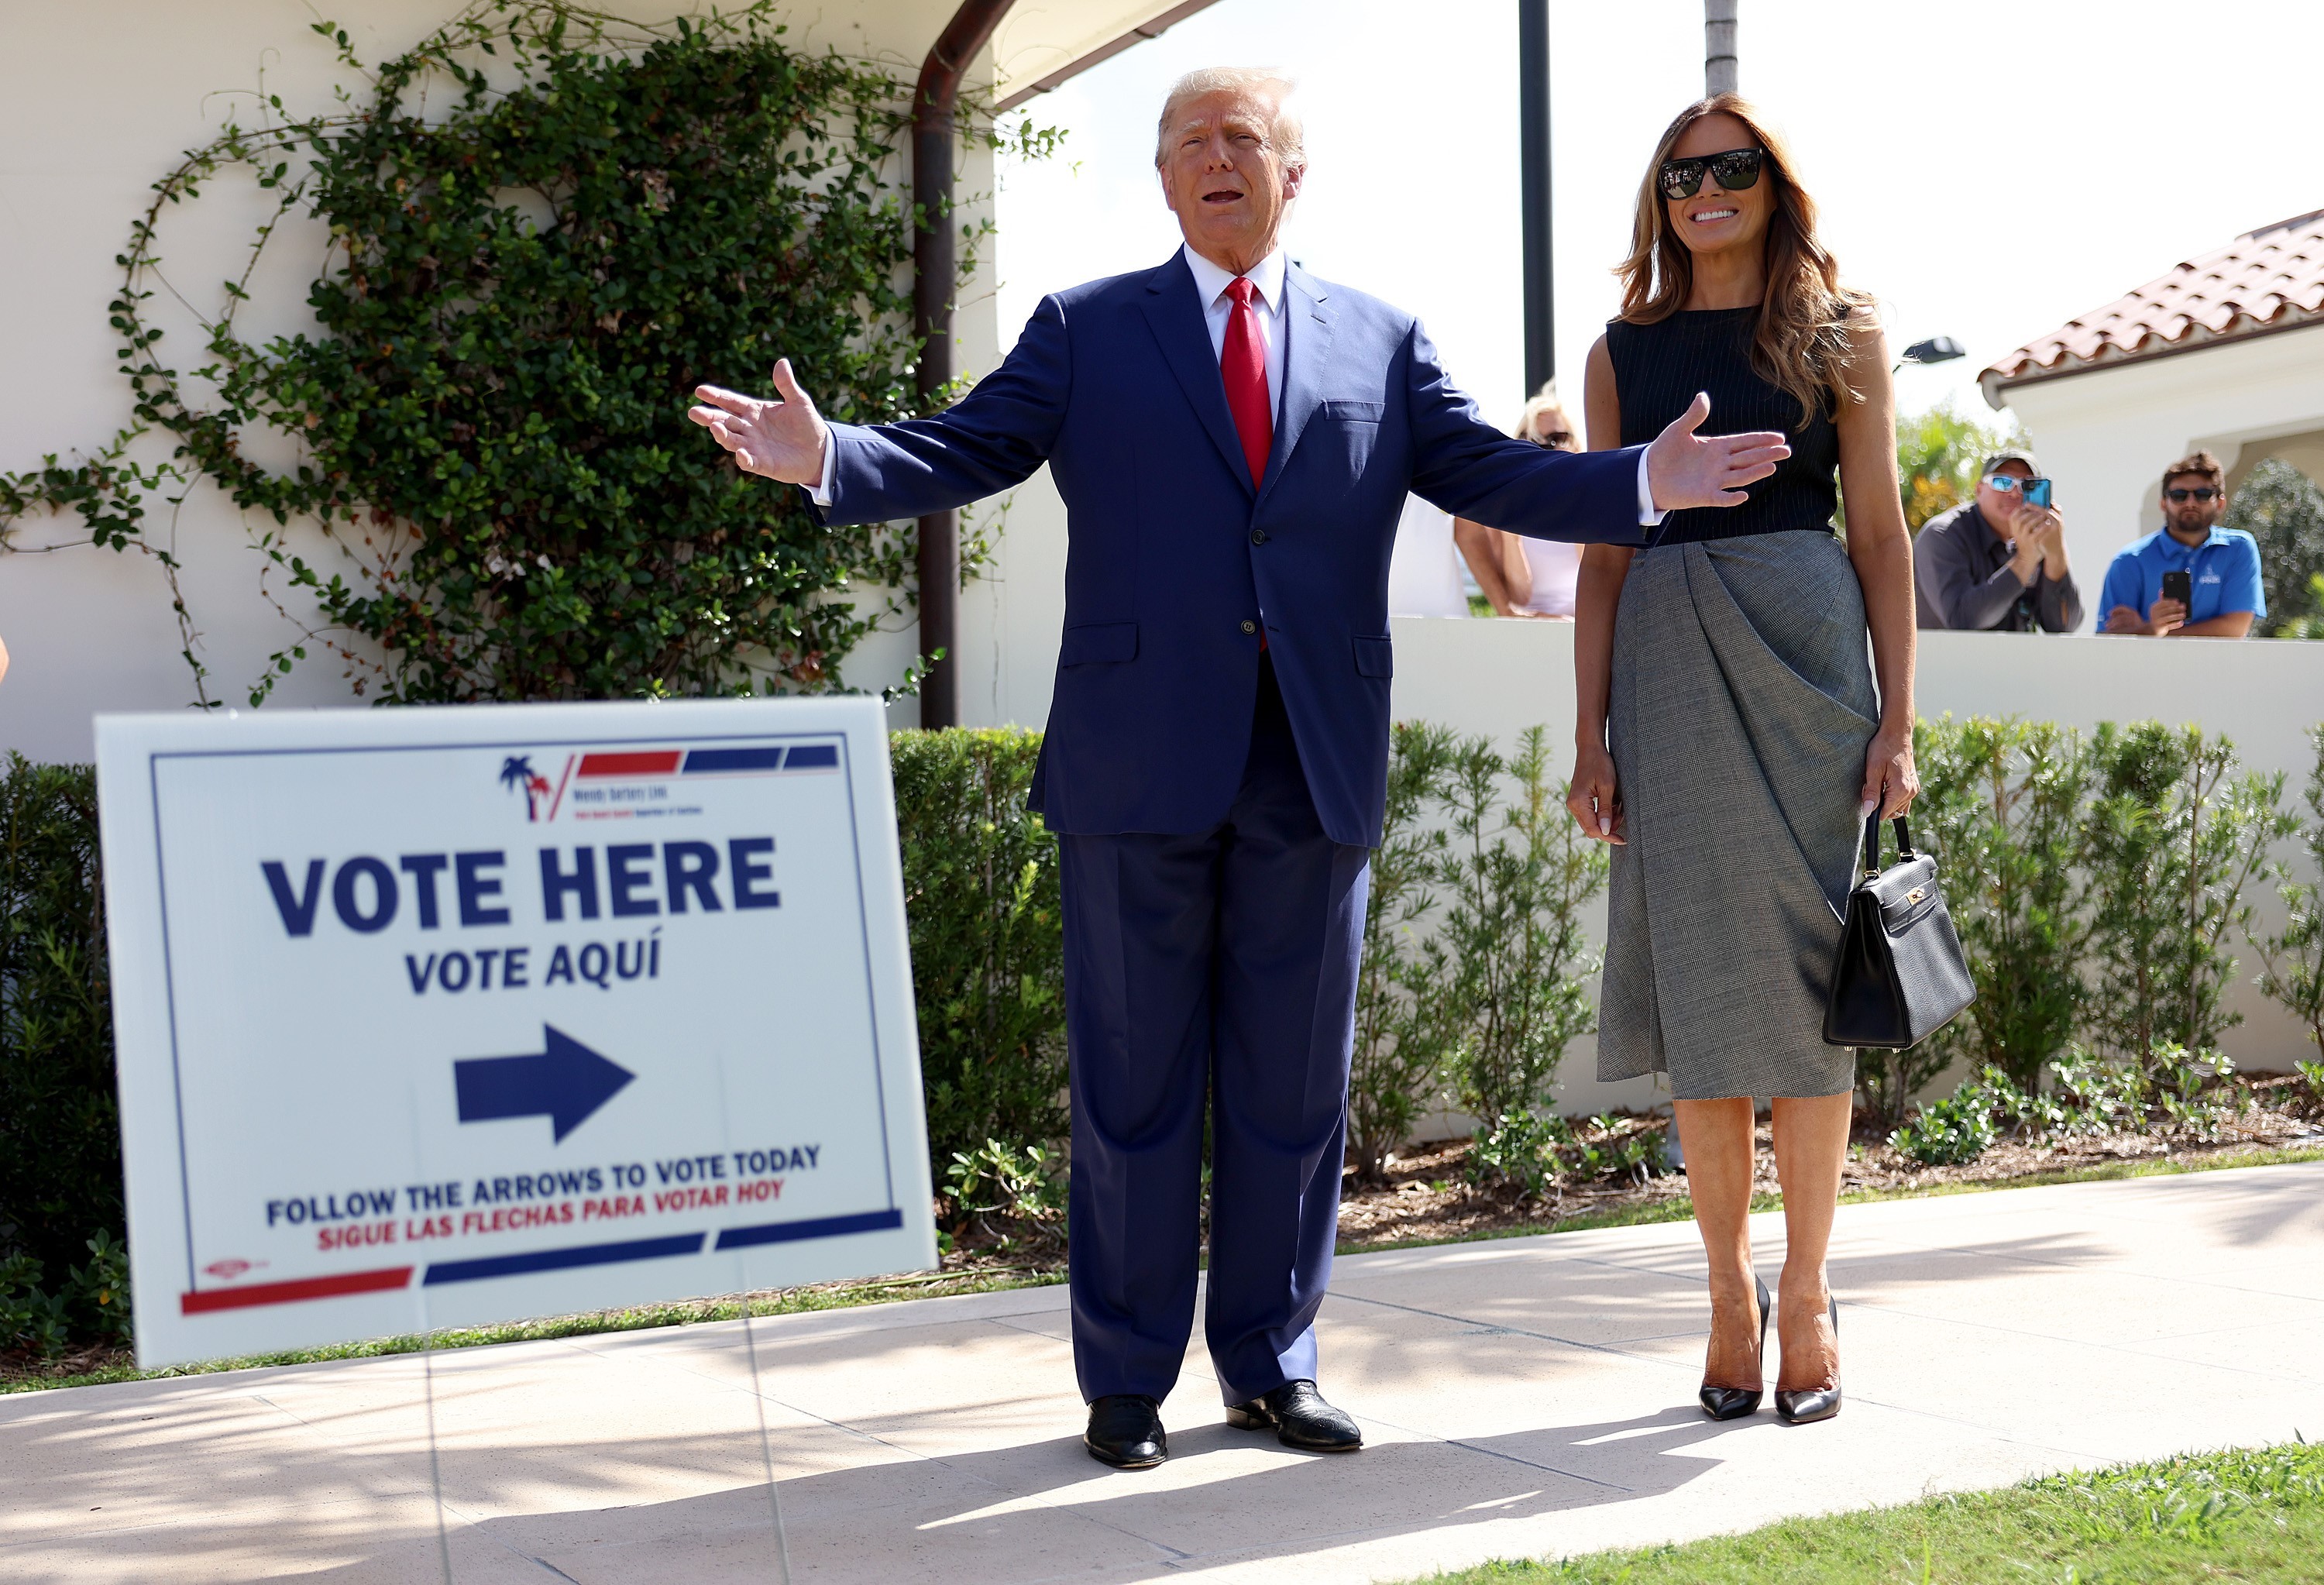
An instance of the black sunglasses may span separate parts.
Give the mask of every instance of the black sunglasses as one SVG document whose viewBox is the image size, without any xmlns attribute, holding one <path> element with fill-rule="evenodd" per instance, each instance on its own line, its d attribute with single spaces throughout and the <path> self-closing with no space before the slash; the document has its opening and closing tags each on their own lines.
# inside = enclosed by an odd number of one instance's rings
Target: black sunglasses
<svg viewBox="0 0 2324 1585">
<path fill-rule="evenodd" d="M 1757 183 L 1763 169 L 1764 150 L 1757 148 L 1734 150 L 1706 156 L 1666 160 L 1659 166 L 1658 185 L 1665 198 L 1676 200 L 1698 195 L 1707 170 L 1724 191 L 1747 190 Z"/>
<path fill-rule="evenodd" d="M 2167 499 L 2175 503 L 2182 503 L 2191 499 L 2199 502 L 2208 503 L 2221 495 L 2223 492 L 2209 487 L 2190 489 L 2181 487 L 2170 489 L 2165 492 Z"/>
</svg>

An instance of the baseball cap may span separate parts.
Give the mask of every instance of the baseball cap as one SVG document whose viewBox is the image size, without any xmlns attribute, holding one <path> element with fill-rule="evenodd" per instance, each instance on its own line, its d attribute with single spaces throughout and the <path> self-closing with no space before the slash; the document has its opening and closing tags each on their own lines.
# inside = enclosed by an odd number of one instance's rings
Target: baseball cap
<svg viewBox="0 0 2324 1585">
<path fill-rule="evenodd" d="M 1989 476 L 2002 465 L 2013 461 L 2024 464 L 2035 477 L 2043 476 L 2043 471 L 2034 456 L 2030 450 L 2019 448 L 2007 448 L 1997 452 L 1987 457 L 1980 469 L 1979 478 Z"/>
</svg>

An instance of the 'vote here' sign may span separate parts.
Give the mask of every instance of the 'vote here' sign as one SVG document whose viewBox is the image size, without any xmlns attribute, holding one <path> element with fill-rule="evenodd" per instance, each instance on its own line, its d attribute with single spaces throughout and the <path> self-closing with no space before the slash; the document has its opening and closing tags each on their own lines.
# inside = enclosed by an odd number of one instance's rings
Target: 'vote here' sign
<svg viewBox="0 0 2324 1585">
<path fill-rule="evenodd" d="M 97 746 L 139 1359 L 145 1366 L 934 1265 L 935 1248 L 895 825 L 881 705 L 867 699 L 814 699 L 101 718 Z"/>
</svg>

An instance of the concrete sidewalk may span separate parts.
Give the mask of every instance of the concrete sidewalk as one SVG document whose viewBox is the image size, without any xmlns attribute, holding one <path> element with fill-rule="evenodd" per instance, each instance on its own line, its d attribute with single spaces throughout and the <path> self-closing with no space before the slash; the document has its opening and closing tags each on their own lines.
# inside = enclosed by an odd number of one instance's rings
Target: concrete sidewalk
<svg viewBox="0 0 2324 1585">
<path fill-rule="evenodd" d="M 1927 1490 L 1999 1485 L 2041 1470 L 2324 1434 L 2324 1163 L 1845 1207 L 1833 1257 L 1849 1406 L 1835 1423 L 1788 1429 L 1771 1415 L 1715 1427 L 1693 1407 L 1706 1313 L 1694 1229 L 1676 1223 L 1345 1258 L 1322 1323 L 1325 1388 L 1362 1420 L 1370 1446 L 1356 1458 L 1308 1459 L 1223 1425 L 1199 1341 L 1167 1412 L 1175 1459 L 1152 1473 L 1106 1472 L 1082 1453 L 1063 1288 L 906 1303 L 757 1322 L 754 1332 L 794 1577 L 803 1581 L 1133 1581 L 1200 1572 L 1215 1580 L 1388 1580 L 1497 1557 L 1566 1553 L 1748 1527 L 1777 1516 L 1911 1499 Z M 422 1360 L 403 1357 L 0 1397 L 0 1579 L 31 1580 L 438 1580 Z M 756 1581 L 777 1578 L 744 1333 L 730 1323 L 456 1351 L 433 1360 L 436 1425 L 454 1575 L 460 1581 Z M 1780 1267 L 1781 1218 L 1757 1224 L 1763 1271 Z"/>
</svg>

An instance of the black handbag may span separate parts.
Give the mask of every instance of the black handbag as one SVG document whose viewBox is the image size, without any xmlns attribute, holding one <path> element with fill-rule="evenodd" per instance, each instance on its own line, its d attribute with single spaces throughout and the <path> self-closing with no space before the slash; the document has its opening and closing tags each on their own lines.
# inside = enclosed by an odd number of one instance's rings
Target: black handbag
<svg viewBox="0 0 2324 1585">
<path fill-rule="evenodd" d="M 1825 1043 L 1848 1047 L 1898 1049 L 1910 1047 L 1937 1030 L 1969 1006 L 1975 997 L 1974 982 L 1941 893 L 1933 858 L 1912 849 L 1907 824 L 1902 816 L 1894 820 L 1898 847 L 1897 862 L 1884 870 L 1879 866 L 1880 823 L 1877 811 L 1865 825 L 1862 876 L 1849 895 L 1821 1033 Z"/>
</svg>

